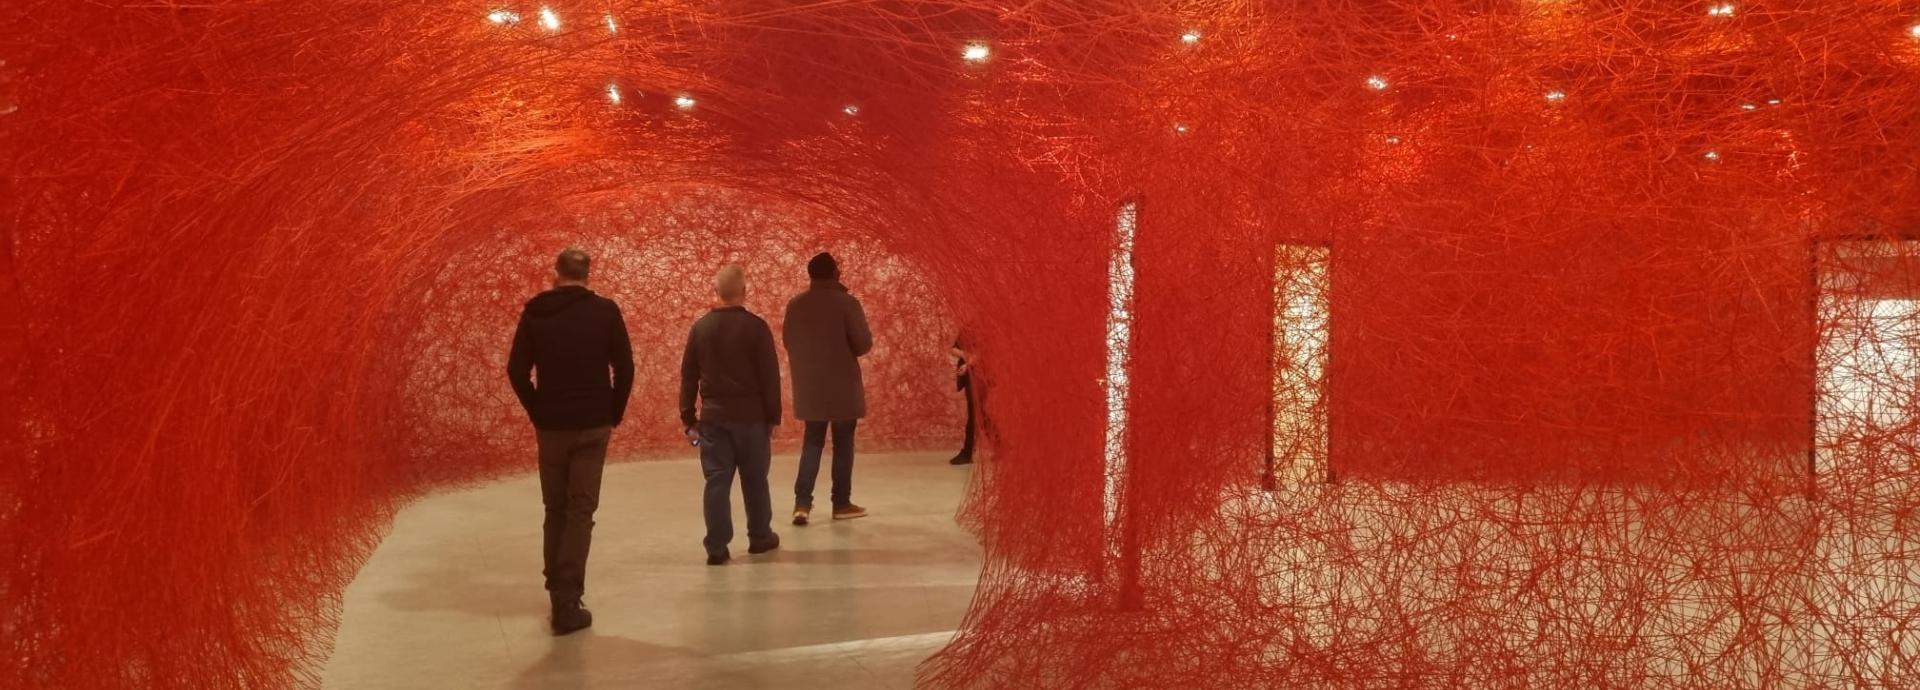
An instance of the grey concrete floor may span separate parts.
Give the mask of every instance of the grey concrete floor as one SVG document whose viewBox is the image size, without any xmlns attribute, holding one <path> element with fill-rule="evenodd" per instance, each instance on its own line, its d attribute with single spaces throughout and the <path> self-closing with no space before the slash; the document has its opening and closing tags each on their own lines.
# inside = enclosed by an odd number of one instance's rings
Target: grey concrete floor
<svg viewBox="0 0 1920 690">
<path fill-rule="evenodd" d="M 776 531 L 782 535 L 782 549 L 760 557 L 745 554 L 744 519 L 736 488 L 734 562 L 717 568 L 704 565 L 698 461 L 691 458 L 618 464 L 607 467 L 589 567 L 586 602 L 595 615 L 594 628 L 563 638 L 549 636 L 540 572 L 541 509 L 536 475 L 529 474 L 475 488 L 430 496 L 406 508 L 346 593 L 333 653 L 322 669 L 323 688 L 351 690 L 390 688 L 912 688 L 915 665 L 947 643 L 969 603 L 980 568 L 979 545 L 952 519 L 972 468 L 947 466 L 945 453 L 864 454 L 857 463 L 854 500 L 873 511 L 869 518 L 836 522 L 820 516 L 808 528 L 788 525 L 795 457 L 780 453 L 772 471 Z M 828 481 L 824 467 L 816 493 L 824 504 Z"/>
</svg>

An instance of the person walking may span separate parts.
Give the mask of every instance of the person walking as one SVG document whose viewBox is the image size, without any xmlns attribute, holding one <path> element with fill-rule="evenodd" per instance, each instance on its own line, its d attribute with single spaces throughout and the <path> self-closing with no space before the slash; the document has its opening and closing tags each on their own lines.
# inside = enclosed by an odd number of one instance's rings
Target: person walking
<svg viewBox="0 0 1920 690">
<path fill-rule="evenodd" d="M 510 384 L 536 430 L 540 484 L 544 507 L 543 550 L 545 586 L 550 595 L 552 633 L 561 636 L 590 626 L 593 618 L 583 603 L 585 573 L 606 454 L 613 429 L 622 422 L 632 389 L 634 370 L 630 341 L 618 305 L 587 288 L 591 259 L 585 251 L 570 247 L 556 257 L 554 287 L 531 298 L 523 309 L 512 340 L 507 369 Z"/>
<path fill-rule="evenodd" d="M 722 565 L 730 561 L 729 545 L 734 534 L 730 498 L 734 478 L 737 473 L 746 515 L 750 555 L 776 550 L 781 542 L 770 526 L 772 513 L 768 480 L 771 458 L 770 433 L 781 422 L 780 377 L 771 329 L 764 320 L 745 309 L 747 285 L 743 269 L 736 265 L 723 266 L 715 277 L 715 291 L 722 304 L 706 313 L 692 327 L 682 360 L 679 404 L 681 419 L 689 441 L 700 448 L 700 459 L 705 481 L 703 507 L 706 535 L 703 541 L 709 565 Z"/>
<path fill-rule="evenodd" d="M 866 517 L 867 510 L 851 502 L 856 426 L 866 411 L 859 359 L 871 350 L 873 341 L 861 303 L 840 283 L 840 266 L 831 254 L 822 252 L 808 262 L 810 287 L 788 303 L 783 324 L 783 338 L 791 373 L 795 416 L 804 422 L 803 442 L 795 485 L 795 503 L 792 522 L 796 525 L 808 525 L 814 501 L 813 492 L 828 432 L 832 435 L 831 495 L 833 520 Z"/>
</svg>

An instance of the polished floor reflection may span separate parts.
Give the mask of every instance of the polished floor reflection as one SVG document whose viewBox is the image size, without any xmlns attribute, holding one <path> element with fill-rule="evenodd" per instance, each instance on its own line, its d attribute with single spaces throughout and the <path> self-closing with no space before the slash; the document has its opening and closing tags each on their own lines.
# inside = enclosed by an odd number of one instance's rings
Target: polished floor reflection
<svg viewBox="0 0 1920 690">
<path fill-rule="evenodd" d="M 694 459 L 618 464 L 608 467 L 590 563 L 586 601 L 596 617 L 593 629 L 559 639 L 546 633 L 546 599 L 540 585 L 538 481 L 532 474 L 468 490 L 430 496 L 407 508 L 347 592 L 334 652 L 322 671 L 323 688 L 350 690 L 381 688 L 909 688 L 918 663 L 947 642 L 971 598 L 980 565 L 979 544 L 952 520 L 971 470 L 949 466 L 943 453 L 864 454 L 856 471 L 855 501 L 873 511 L 869 518 L 796 527 L 786 524 L 795 459 L 788 453 L 774 459 L 775 518 L 783 549 L 763 556 L 746 556 L 743 529 L 728 566 L 708 567 L 700 543 L 700 472 Z M 735 492 L 736 521 L 744 519 Z"/>
</svg>

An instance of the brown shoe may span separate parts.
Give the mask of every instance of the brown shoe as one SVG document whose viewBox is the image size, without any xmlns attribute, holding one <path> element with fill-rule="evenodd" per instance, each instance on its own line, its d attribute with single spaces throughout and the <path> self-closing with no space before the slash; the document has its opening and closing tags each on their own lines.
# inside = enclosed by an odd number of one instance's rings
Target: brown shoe
<svg viewBox="0 0 1920 690">
<path fill-rule="evenodd" d="M 792 524 L 799 526 L 804 526 L 809 523 L 811 506 L 802 506 L 796 505 L 793 511 Z"/>
<path fill-rule="evenodd" d="M 838 520 L 842 520 L 860 518 L 869 515 L 866 509 L 857 505 L 849 503 L 845 505 L 837 506 L 833 509 L 833 519 Z"/>
</svg>

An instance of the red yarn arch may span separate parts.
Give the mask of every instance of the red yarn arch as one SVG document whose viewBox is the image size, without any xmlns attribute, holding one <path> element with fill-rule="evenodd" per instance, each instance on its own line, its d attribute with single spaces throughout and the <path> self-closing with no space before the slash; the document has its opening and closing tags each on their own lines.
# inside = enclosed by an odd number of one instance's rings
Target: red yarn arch
<svg viewBox="0 0 1920 690">
<path fill-rule="evenodd" d="M 974 330 L 993 429 L 961 518 L 981 536 L 988 566 L 956 641 L 921 669 L 933 687 L 1793 687 L 1913 685 L 1920 568 L 1914 561 L 1913 244 L 1920 226 L 1920 11 L 1909 2 L 993 2 L 551 1 L 84 3 L 29 0 L 0 7 L 0 450 L 0 641 L 2 687 L 280 687 L 306 684 L 327 646 L 338 596 L 398 506 L 427 490 L 511 471 L 527 454 L 498 371 L 507 321 L 560 245 L 584 243 L 601 255 L 599 284 L 627 304 L 646 373 L 623 451 L 642 454 L 668 438 L 661 368 L 718 263 L 746 262 L 759 311 L 773 313 L 811 251 L 842 251 L 888 349 L 875 362 L 876 438 L 907 446 L 951 441 L 958 413 L 939 354 L 954 329 Z M 1325 365 L 1276 346 L 1277 283 L 1325 271 Z M 1108 340 L 1117 212 L 1135 203 L 1127 335 Z M 1127 425 L 1107 454 L 1109 357 L 1125 362 Z M 1323 448 L 1324 468 L 1275 467 L 1293 448 Z M 1277 395 L 1280 374 L 1315 383 Z"/>
</svg>

